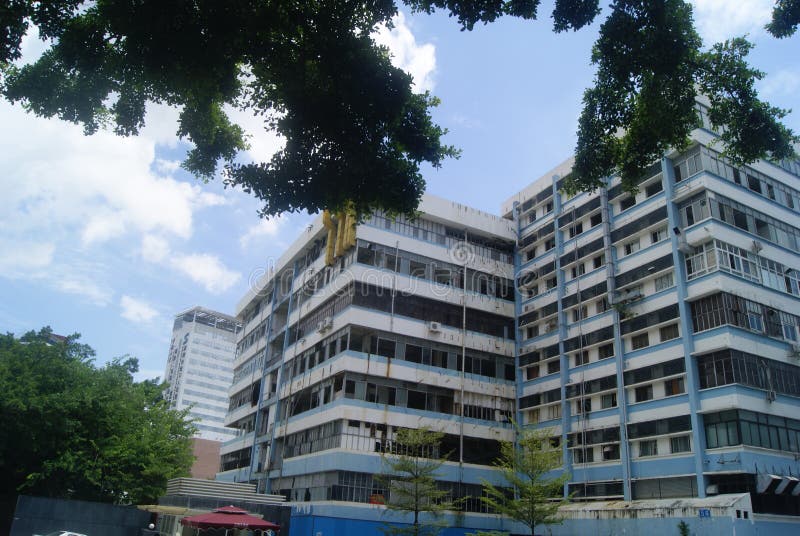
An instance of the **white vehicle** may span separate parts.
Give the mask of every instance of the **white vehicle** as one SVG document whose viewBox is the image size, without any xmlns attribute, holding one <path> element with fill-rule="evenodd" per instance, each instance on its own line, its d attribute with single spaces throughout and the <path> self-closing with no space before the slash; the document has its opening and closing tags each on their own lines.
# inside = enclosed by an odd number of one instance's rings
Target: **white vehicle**
<svg viewBox="0 0 800 536">
<path fill-rule="evenodd" d="M 59 530 L 51 532 L 42 536 L 88 536 L 87 535 L 74 532 L 66 530 Z M 35 534 L 32 536 L 41 536 L 43 535 L 39 535 Z"/>
</svg>

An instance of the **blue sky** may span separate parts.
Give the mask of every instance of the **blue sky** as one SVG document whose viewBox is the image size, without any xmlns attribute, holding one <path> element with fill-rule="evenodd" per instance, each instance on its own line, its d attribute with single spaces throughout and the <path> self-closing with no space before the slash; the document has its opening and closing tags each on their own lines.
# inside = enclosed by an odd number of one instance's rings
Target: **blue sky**
<svg viewBox="0 0 800 536">
<path fill-rule="evenodd" d="M 198 304 L 231 313 L 251 282 L 304 229 L 309 216 L 293 215 L 265 221 L 257 217 L 258 202 L 241 192 L 222 189 L 220 182 L 201 183 L 177 168 L 188 146 L 176 139 L 176 111 L 152 105 L 147 126 L 139 137 L 124 139 L 105 132 L 85 138 L 77 126 L 36 118 L 2 101 L 0 109 L 0 331 L 19 333 L 49 324 L 58 334 L 81 333 L 83 341 L 97 349 L 99 363 L 127 353 L 139 357 L 142 377 L 163 376 L 174 313 Z M 429 89 L 443 100 L 434 117 L 450 131 L 445 141 L 462 149 L 462 158 L 446 162 L 441 170 L 425 169 L 428 191 L 496 214 L 502 201 L 572 154 L 583 92 L 594 75 L 588 58 L 598 25 L 575 33 L 556 35 L 551 32 L 550 2 L 540 7 L 541 21 L 525 22 L 507 20 L 461 33 L 455 21 L 443 15 L 400 15 L 393 31 L 383 31 L 376 37 L 393 51 L 396 63 L 413 74 L 418 88 Z M 784 41 L 767 36 L 762 28 L 769 16 L 771 0 L 695 0 L 695 18 L 706 43 L 747 33 L 757 45 L 750 60 L 768 75 L 760 85 L 762 96 L 776 106 L 800 109 L 800 35 Z M 240 157 L 264 160 L 281 145 L 279 139 L 260 130 L 258 121 L 238 112 L 234 116 L 253 136 L 250 151 Z M 43 47 L 34 37 L 26 39 L 25 58 L 35 58 Z M 785 120 L 796 132 L 800 131 L 800 111 Z"/>
</svg>

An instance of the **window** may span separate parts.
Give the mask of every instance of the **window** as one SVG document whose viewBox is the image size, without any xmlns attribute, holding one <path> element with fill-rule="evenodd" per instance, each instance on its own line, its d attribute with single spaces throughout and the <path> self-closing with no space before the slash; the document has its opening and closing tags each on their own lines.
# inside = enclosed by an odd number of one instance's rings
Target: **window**
<svg viewBox="0 0 800 536">
<path fill-rule="evenodd" d="M 549 420 L 557 419 L 561 417 L 561 404 L 554 404 L 549 406 L 548 407 L 547 416 Z"/>
<path fill-rule="evenodd" d="M 590 219 L 590 225 L 592 228 L 602 223 L 602 213 L 598 213 L 596 214 L 591 216 Z"/>
<path fill-rule="evenodd" d="M 426 264 L 422 262 L 411 260 L 410 263 L 410 275 L 414 277 L 425 278 L 426 276 Z"/>
<path fill-rule="evenodd" d="M 588 318 L 588 309 L 586 305 L 581 307 L 576 307 L 572 312 L 572 316 L 573 322 L 577 322 L 584 319 Z"/>
<path fill-rule="evenodd" d="M 606 445 L 602 447 L 603 461 L 620 460 L 620 454 L 619 445 L 615 444 L 610 445 Z"/>
<path fill-rule="evenodd" d="M 639 456 L 642 457 L 650 456 L 654 456 L 658 454 L 657 444 L 657 440 L 644 440 L 639 442 Z"/>
<path fill-rule="evenodd" d="M 679 453 L 690 452 L 691 451 L 690 438 L 689 434 L 682 436 L 670 438 L 670 449 L 673 454 Z"/>
<path fill-rule="evenodd" d="M 553 208 L 553 203 L 552 201 L 545 203 L 543 214 L 546 214 L 552 212 Z"/>
<path fill-rule="evenodd" d="M 663 342 L 675 339 L 679 337 L 679 330 L 677 324 L 672 324 L 667 326 L 661 327 L 659 331 L 660 333 L 660 341 Z"/>
<path fill-rule="evenodd" d="M 638 238 L 636 240 L 626 243 L 623 247 L 624 255 L 629 255 L 640 250 L 640 242 Z"/>
<path fill-rule="evenodd" d="M 557 279 L 556 277 L 552 277 L 552 278 L 546 280 L 546 290 L 550 290 L 556 287 L 557 283 Z"/>
<path fill-rule="evenodd" d="M 601 408 L 604 409 L 613 408 L 617 406 L 617 398 L 616 393 L 612 393 L 601 396 Z"/>
<path fill-rule="evenodd" d="M 577 352 L 574 357 L 574 362 L 576 367 L 579 366 L 584 365 L 589 363 L 589 351 L 583 351 L 581 352 Z"/>
<path fill-rule="evenodd" d="M 547 363 L 547 373 L 550 374 L 556 373 L 560 371 L 560 361 L 558 360 L 554 360 Z"/>
<path fill-rule="evenodd" d="M 539 377 L 539 372 L 540 366 L 536 365 L 526 369 L 526 378 L 527 380 L 531 380 Z"/>
<path fill-rule="evenodd" d="M 529 298 L 538 295 L 539 291 L 539 289 L 538 284 L 533 284 L 528 290 L 528 296 Z"/>
<path fill-rule="evenodd" d="M 663 184 L 661 180 L 660 180 L 648 185 L 645 189 L 646 197 L 649 198 L 664 190 L 663 189 Z"/>
<path fill-rule="evenodd" d="M 393 340 L 382 339 L 378 339 L 377 350 L 376 354 L 382 356 L 390 358 L 394 358 L 396 349 L 396 342 Z"/>
<path fill-rule="evenodd" d="M 674 286 L 674 276 L 673 272 L 670 272 L 661 276 L 660 276 L 655 279 L 655 291 L 658 292 L 670 288 Z"/>
<path fill-rule="evenodd" d="M 576 410 L 576 414 L 588 413 L 592 411 L 591 406 L 591 399 L 587 398 L 582 399 L 584 400 L 576 400 L 575 404 Z"/>
<path fill-rule="evenodd" d="M 594 461 L 594 449 L 585 447 L 580 449 L 576 449 L 574 452 L 575 456 L 575 463 L 590 463 Z"/>
<path fill-rule="evenodd" d="M 647 332 L 641 334 L 633 336 L 631 340 L 632 348 L 634 350 L 644 348 L 649 346 L 649 338 Z"/>
<path fill-rule="evenodd" d="M 375 264 L 375 251 L 369 247 L 359 247 L 357 255 L 357 262 L 362 264 L 373 265 Z"/>
<path fill-rule="evenodd" d="M 422 358 L 423 348 L 420 346 L 410 344 L 406 344 L 405 351 L 405 360 L 410 362 L 417 363 L 422 363 Z"/>
<path fill-rule="evenodd" d="M 614 350 L 613 343 L 609 343 L 601 346 L 598 349 L 599 355 L 599 359 L 603 359 L 610 358 L 614 356 Z"/>
<path fill-rule="evenodd" d="M 605 258 L 604 253 L 593 258 L 593 266 L 594 270 L 599 268 L 605 264 Z"/>
<path fill-rule="evenodd" d="M 715 448 L 741 444 L 737 427 L 736 411 L 726 411 L 716 414 L 708 414 L 704 415 L 707 448 Z M 743 429 L 746 433 L 751 434 L 751 427 L 743 425 Z M 754 422 L 756 434 L 759 430 L 759 425 Z M 751 443 L 755 446 L 763 446 L 759 443 L 754 441 Z"/>
<path fill-rule="evenodd" d="M 634 196 L 628 196 L 620 201 L 620 212 L 621 212 L 630 208 L 636 204 L 636 200 Z"/>
<path fill-rule="evenodd" d="M 583 233 L 583 226 L 582 221 L 581 223 L 575 224 L 570 226 L 569 230 L 569 234 L 570 238 L 572 238 L 579 234 Z"/>
<path fill-rule="evenodd" d="M 663 227 L 658 229 L 651 232 L 651 242 L 655 244 L 664 240 L 668 238 L 667 228 Z"/>
<path fill-rule="evenodd" d="M 546 241 L 544 247 L 545 251 L 548 251 L 554 248 L 555 248 L 555 240 L 556 239 L 552 238 Z"/>
<path fill-rule="evenodd" d="M 527 423 L 537 423 L 541 421 L 540 410 L 537 408 L 529 410 L 528 410 L 526 414 L 527 416 Z"/>
<path fill-rule="evenodd" d="M 664 382 L 665 392 L 665 396 L 671 396 L 685 393 L 685 386 L 683 378 L 674 378 Z"/>
<path fill-rule="evenodd" d="M 585 274 L 585 265 L 582 263 L 580 263 L 575 266 L 572 267 L 571 272 L 572 278 L 574 279 L 580 276 Z"/>
<path fill-rule="evenodd" d="M 653 398 L 653 389 L 652 384 L 647 384 L 649 385 L 641 386 L 636 388 L 634 393 L 636 402 L 642 402 L 650 400 Z"/>
<path fill-rule="evenodd" d="M 748 186 L 749 189 L 757 193 L 762 194 L 761 182 L 757 178 L 753 176 L 748 174 L 747 176 Z"/>
</svg>

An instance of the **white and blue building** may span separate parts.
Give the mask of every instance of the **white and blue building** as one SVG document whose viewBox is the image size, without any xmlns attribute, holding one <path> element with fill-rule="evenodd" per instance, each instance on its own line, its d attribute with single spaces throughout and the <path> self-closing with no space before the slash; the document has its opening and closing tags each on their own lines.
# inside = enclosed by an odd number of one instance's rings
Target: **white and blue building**
<svg viewBox="0 0 800 536">
<path fill-rule="evenodd" d="M 569 160 L 505 202 L 502 213 L 516 223 L 519 235 L 515 264 L 519 290 L 517 324 L 518 343 L 517 408 L 519 421 L 526 426 L 549 428 L 562 447 L 570 479 L 566 491 L 579 501 L 649 500 L 710 497 L 722 494 L 749 493 L 753 511 L 739 508 L 739 517 L 800 516 L 800 258 L 800 161 L 760 162 L 737 167 L 721 154 L 716 135 L 709 129 L 706 106 L 696 105 L 706 128 L 695 129 L 688 149 L 668 154 L 641 178 L 635 195 L 622 190 L 616 177 L 595 192 L 568 197 L 559 188 L 572 169 Z"/>
<path fill-rule="evenodd" d="M 236 314 L 243 326 L 237 349 L 227 424 L 240 430 L 241 435 L 222 446 L 220 480 L 257 483 L 260 491 L 285 495 L 295 506 L 291 533 L 333 534 L 376 533 L 384 521 L 408 521 L 403 517 L 390 517 L 383 505 L 388 490 L 375 475 L 384 472 L 382 453 L 393 452 L 398 429 L 425 427 L 445 433 L 438 454 L 449 458 L 441 470 L 440 484 L 455 499 L 466 498 L 463 515 L 447 520 L 462 535 L 466 528 L 499 528 L 504 525 L 481 504 L 481 479 L 498 480 L 490 465 L 499 453 L 499 441 L 513 439 L 511 423 L 515 410 L 515 301 L 513 260 L 516 232 L 512 221 L 433 196 L 425 196 L 418 219 L 391 219 L 378 212 L 355 227 L 355 235 L 342 241 L 342 217 L 328 229 L 325 216 L 319 216 L 239 304 Z"/>
<path fill-rule="evenodd" d="M 450 453 L 440 481 L 454 499 L 466 498 L 463 513 L 448 520 L 447 536 L 483 529 L 523 532 L 524 528 L 491 514 L 479 500 L 482 479 L 498 480 L 490 466 L 501 440 L 513 440 L 512 417 L 524 426 L 549 429 L 563 453 L 570 479 L 564 490 L 575 502 L 564 510 L 567 520 L 551 534 L 581 534 L 599 527 L 606 532 L 673 534 L 680 518 L 705 534 L 797 533 L 800 524 L 800 161 L 733 165 L 721 152 L 702 103 L 697 105 L 705 126 L 694 130 L 689 147 L 667 154 L 640 179 L 635 195 L 622 190 L 616 177 L 594 192 L 568 196 L 560 189 L 573 164 L 568 160 L 509 199 L 496 216 L 427 195 L 415 221 L 377 214 L 358 225 L 350 242 L 330 230 L 330 220 L 319 216 L 238 305 L 236 316 L 243 326 L 238 341 L 227 423 L 241 434 L 222 446 L 221 480 L 257 483 L 259 491 L 285 495 L 294 506 L 291 534 L 376 534 L 383 521 L 409 521 L 389 515 L 381 504 L 388 492 L 374 475 L 382 471 L 381 453 L 391 452 L 399 428 L 426 426 L 446 433 L 440 453 Z M 328 237 L 336 238 L 335 257 L 330 258 Z"/>
</svg>

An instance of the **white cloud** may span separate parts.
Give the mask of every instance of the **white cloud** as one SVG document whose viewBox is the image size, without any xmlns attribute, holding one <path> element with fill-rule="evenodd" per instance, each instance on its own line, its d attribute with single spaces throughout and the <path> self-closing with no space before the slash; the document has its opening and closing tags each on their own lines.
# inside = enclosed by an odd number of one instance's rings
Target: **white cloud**
<svg viewBox="0 0 800 536">
<path fill-rule="evenodd" d="M 774 0 L 691 0 L 694 7 L 694 19 L 699 32 L 706 46 L 731 38 L 748 34 L 753 37 L 763 32 L 765 26 L 771 18 L 771 10 L 774 5 Z"/>
<path fill-rule="evenodd" d="M 420 92 L 434 89 L 434 80 L 433 76 L 436 68 L 435 47 L 432 43 L 417 44 L 416 39 L 406 21 L 403 13 L 399 12 L 392 20 L 394 27 L 390 29 L 384 26 L 380 27 L 372 36 L 378 44 L 388 47 L 392 55 L 392 64 L 411 74 L 414 80 L 414 90 Z"/>
<path fill-rule="evenodd" d="M 252 226 L 241 236 L 239 241 L 242 249 L 246 249 L 251 243 L 265 237 L 273 237 L 277 236 L 280 230 L 286 222 L 286 217 L 274 217 L 267 219 L 262 219 L 256 224 Z"/>
<path fill-rule="evenodd" d="M 168 256 L 170 249 L 168 242 L 162 237 L 148 234 L 142 237 L 141 254 L 143 259 L 149 262 L 161 262 Z"/>
<path fill-rule="evenodd" d="M 39 243 L 28 241 L 13 242 L 4 240 L 0 240 L 0 275 L 8 277 L 17 277 L 31 270 L 35 270 L 44 268 L 50 265 L 53 260 L 55 249 L 54 243 Z"/>
<path fill-rule="evenodd" d="M 108 305 L 111 301 L 113 294 L 111 290 L 92 280 L 90 276 L 82 273 L 73 271 L 73 273 L 61 277 L 56 276 L 51 279 L 53 286 L 59 291 L 63 293 L 77 295 L 101 307 Z"/>
<path fill-rule="evenodd" d="M 785 97 L 796 96 L 800 91 L 800 70 L 787 69 L 783 69 L 766 75 L 759 85 L 759 92 L 762 97 L 767 100 L 779 97 Z"/>
<path fill-rule="evenodd" d="M 0 167 L 5 170 L 0 179 L 0 188 L 5 194 L 0 201 L 0 222 L 10 231 L 48 233 L 55 231 L 78 232 L 85 246 L 104 242 L 130 232 L 160 232 L 184 238 L 191 236 L 194 210 L 225 203 L 223 196 L 202 191 L 201 187 L 153 173 L 150 168 L 155 159 L 155 142 L 147 137 L 120 138 L 109 132 L 101 132 L 93 136 L 84 136 L 80 128 L 64 122 L 39 118 L 25 113 L 19 108 L 3 104 L 0 108 L 0 121 L 5 127 L 0 132 Z"/>
<path fill-rule="evenodd" d="M 163 175 L 170 175 L 176 172 L 180 167 L 181 162 L 174 160 L 169 160 L 158 158 L 154 161 L 154 166 L 157 172 L 161 173 Z"/>
<path fill-rule="evenodd" d="M 175 179 L 172 175 L 178 168 L 178 162 L 155 158 L 156 144 L 169 141 L 168 129 L 159 129 L 159 118 L 150 133 L 124 139 L 106 131 L 85 137 L 80 127 L 63 121 L 38 118 L 6 103 L 0 103 L 0 148 L 0 226 L 0 276 L 35 281 L 63 293 L 79 295 L 98 305 L 108 305 L 114 293 L 106 282 L 110 277 L 106 266 L 85 261 L 102 255 L 104 246 L 115 240 L 116 247 L 141 240 L 142 259 L 162 263 L 170 250 L 168 239 L 188 239 L 193 235 L 195 213 L 205 208 L 229 203 L 227 198 L 207 191 L 200 185 Z M 217 289 L 221 287 L 201 278 L 201 284 Z"/>
<path fill-rule="evenodd" d="M 177 147 L 179 140 L 176 133 L 178 128 L 179 112 L 177 108 L 162 104 L 148 103 L 146 108 L 145 123 L 144 127 L 140 132 L 140 136 L 149 139 L 154 143 L 172 148 Z"/>
<path fill-rule="evenodd" d="M 170 261 L 171 266 L 181 272 L 213 294 L 221 294 L 236 284 L 241 277 L 240 273 L 228 269 L 217 256 L 208 254 L 189 254 L 187 255 L 176 255 Z"/>
<path fill-rule="evenodd" d="M 127 295 L 122 295 L 120 299 L 121 316 L 124 318 L 137 323 L 146 323 L 158 316 L 158 311 L 143 301 L 134 298 Z"/>
<path fill-rule="evenodd" d="M 249 111 L 236 109 L 230 106 L 225 106 L 224 110 L 229 117 L 231 121 L 237 124 L 243 128 L 248 138 L 249 149 L 244 152 L 252 159 L 257 162 L 265 162 L 270 160 L 273 155 L 285 146 L 285 138 L 281 137 L 273 130 L 266 130 L 265 120 L 265 116 L 258 116 Z"/>
</svg>

